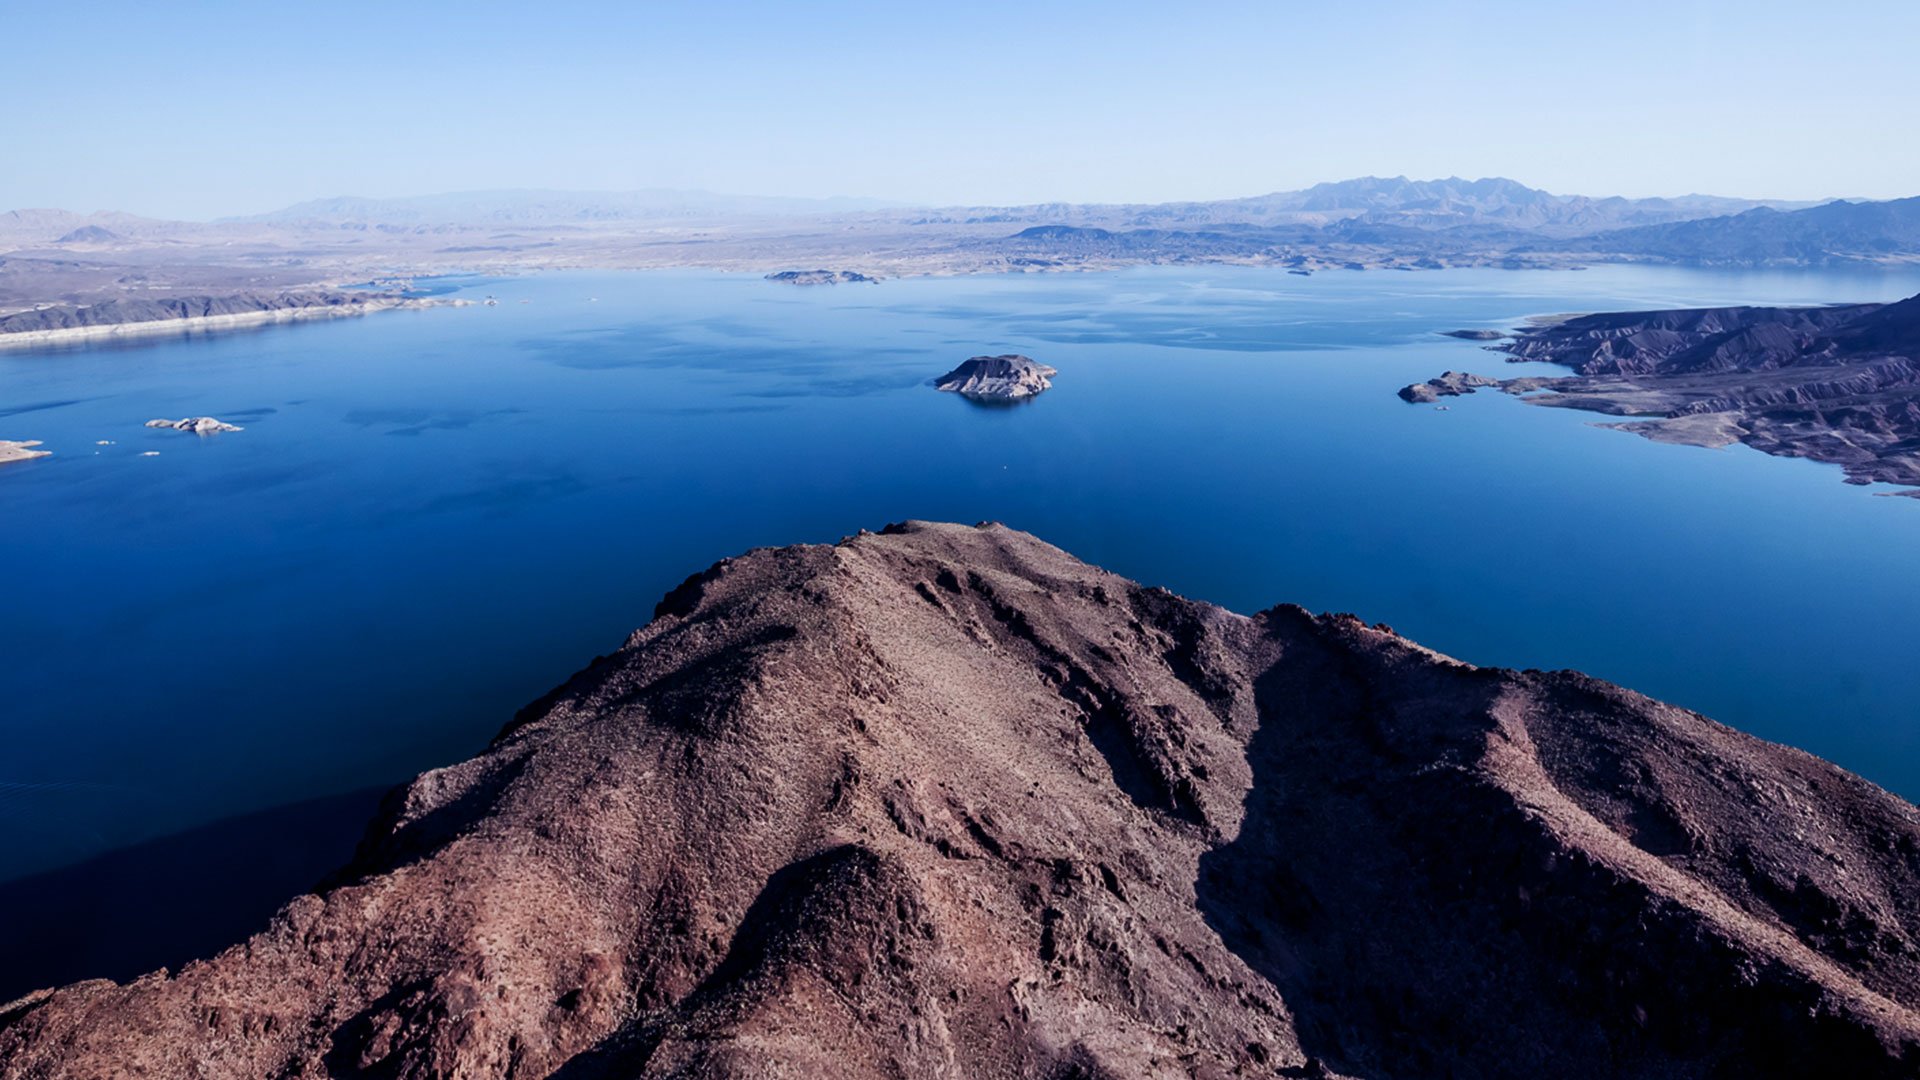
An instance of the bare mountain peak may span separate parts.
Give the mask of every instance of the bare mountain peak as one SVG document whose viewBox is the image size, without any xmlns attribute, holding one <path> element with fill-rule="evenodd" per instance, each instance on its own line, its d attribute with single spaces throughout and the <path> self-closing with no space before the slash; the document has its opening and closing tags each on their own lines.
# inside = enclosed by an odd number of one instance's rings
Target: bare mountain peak
<svg viewBox="0 0 1920 1080">
<path fill-rule="evenodd" d="M 1474 668 L 1347 615 L 1314 616 L 1285 604 L 1248 618 L 1119 578 L 1010 528 L 906 523 L 830 545 L 761 549 L 720 563 L 673 591 L 650 624 L 521 714 L 480 757 L 426 774 L 388 800 L 354 864 L 325 891 L 293 900 L 256 938 L 209 960 L 124 985 L 84 982 L 0 1007 L 0 1077 L 108 1075 L 283 1076 L 849 1077 L 1396 1076 L 1908 1076 L 1920 1050 L 1920 822 L 1914 808 L 1835 767 L 1585 676 Z"/>
</svg>

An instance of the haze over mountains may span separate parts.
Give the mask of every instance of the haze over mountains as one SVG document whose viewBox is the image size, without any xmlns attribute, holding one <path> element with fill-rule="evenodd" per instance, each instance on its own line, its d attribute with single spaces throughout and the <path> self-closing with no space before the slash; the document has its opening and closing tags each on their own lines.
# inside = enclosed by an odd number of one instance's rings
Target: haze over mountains
<svg viewBox="0 0 1920 1080">
<path fill-rule="evenodd" d="M 929 208 L 888 205 L 875 200 L 734 196 L 661 189 L 628 192 L 482 191 L 399 198 L 340 197 L 306 202 L 264 214 L 205 222 L 163 221 L 123 213 L 28 209 L 0 213 L 0 312 L 50 304 L 82 304 L 132 293 L 334 287 L 374 279 L 466 272 L 693 267 L 766 273 L 797 269 L 847 271 L 880 277 L 926 274 L 1105 269 L 1148 263 L 1212 262 L 1279 266 L 1305 273 L 1328 269 L 1565 268 L 1606 261 L 1651 261 L 1698 265 L 1783 266 L 1902 263 L 1920 259 L 1920 199 L 1809 204 L 1696 195 L 1639 199 L 1552 194 L 1505 178 L 1424 180 L 1367 177 L 1248 198 L 1156 204 L 1053 204 Z"/>
<path fill-rule="evenodd" d="M 349 196 L 310 200 L 265 213 L 225 217 L 206 224 L 220 226 L 255 224 L 293 225 L 582 224 L 601 222 L 846 215 L 880 218 L 901 216 L 919 223 L 1042 222 L 1149 227 L 1213 224 L 1321 226 L 1356 217 L 1429 229 L 1492 224 L 1571 235 L 1734 214 L 1757 208 L 1800 209 L 1812 203 L 1696 195 L 1639 199 L 1554 194 L 1503 178 L 1423 180 L 1365 177 L 1245 198 L 1151 204 L 1047 203 L 1026 205 L 929 208 L 862 198 L 813 199 L 734 195 L 672 189 L 626 191 L 490 190 L 386 198 Z M 182 227 L 203 223 L 171 222 L 111 211 L 88 215 L 36 208 L 0 214 L 0 242 L 30 242 L 55 229 L 127 226 L 136 234 L 161 224 Z"/>
</svg>

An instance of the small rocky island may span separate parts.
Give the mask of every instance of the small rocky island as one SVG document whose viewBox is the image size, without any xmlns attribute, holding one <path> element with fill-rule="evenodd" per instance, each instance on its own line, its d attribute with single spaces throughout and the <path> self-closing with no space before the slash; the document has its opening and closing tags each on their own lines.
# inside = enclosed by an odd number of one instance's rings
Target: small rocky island
<svg viewBox="0 0 1920 1080">
<path fill-rule="evenodd" d="M 1006 354 L 995 356 L 974 356 L 936 380 L 935 385 L 939 391 L 957 393 L 972 400 L 987 402 L 1015 402 L 1029 399 L 1052 387 L 1050 379 L 1058 373 L 1056 369 L 1019 354 Z"/>
<path fill-rule="evenodd" d="M 1493 385 L 1532 404 L 1593 411 L 1623 419 L 1607 425 L 1661 442 L 1714 447 L 1739 442 L 1776 456 L 1801 457 L 1843 466 L 1849 483 L 1885 482 L 1910 487 L 1901 494 L 1920 496 L 1920 296 L 1897 302 L 1798 308 L 1744 307 L 1591 314 L 1540 322 L 1489 348 L 1517 361 L 1542 361 L 1572 369 L 1572 376 L 1496 379 L 1454 371 L 1398 392 L 1408 402 L 1427 402 Z"/>
<path fill-rule="evenodd" d="M 878 279 L 855 271 L 814 269 L 810 270 L 789 270 L 766 274 L 766 280 L 778 283 L 800 286 L 829 285 L 845 283 L 878 283 Z"/>
<path fill-rule="evenodd" d="M 150 428 L 177 430 L 202 435 L 242 431 L 242 427 L 223 422 L 211 417 L 202 416 L 171 420 L 162 418 L 150 420 L 144 425 Z"/>
<path fill-rule="evenodd" d="M 37 440 L 14 441 L 8 440 L 0 440 L 0 464 L 15 462 L 50 456 L 50 451 L 34 449 L 43 444 Z"/>
<path fill-rule="evenodd" d="M 1443 397 L 1461 396 L 1474 393 L 1477 388 L 1500 386 L 1499 380 L 1483 376 L 1449 370 L 1438 377 L 1404 387 L 1398 392 L 1401 398 L 1411 403 L 1432 403 Z"/>
</svg>

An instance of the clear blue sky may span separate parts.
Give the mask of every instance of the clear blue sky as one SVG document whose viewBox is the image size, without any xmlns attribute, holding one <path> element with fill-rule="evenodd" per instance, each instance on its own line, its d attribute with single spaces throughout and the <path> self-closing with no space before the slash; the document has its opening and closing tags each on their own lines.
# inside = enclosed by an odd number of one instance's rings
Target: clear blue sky
<svg viewBox="0 0 1920 1080">
<path fill-rule="evenodd" d="M 1150 201 L 1254 194 L 1358 175 L 1503 175 L 1560 192 L 1641 195 L 1695 192 L 1795 198 L 1920 195 L 1920 3 L 1908 0 L 1609 3 L 1470 1 L 1447 3 L 887 3 L 783 2 L 435 4 L 100 3 L 5 0 L 0 207 L 54 206 L 194 217 L 265 210 L 306 198 L 519 187 L 610 189 L 660 186 L 755 194 L 872 196 L 913 202 Z"/>
</svg>

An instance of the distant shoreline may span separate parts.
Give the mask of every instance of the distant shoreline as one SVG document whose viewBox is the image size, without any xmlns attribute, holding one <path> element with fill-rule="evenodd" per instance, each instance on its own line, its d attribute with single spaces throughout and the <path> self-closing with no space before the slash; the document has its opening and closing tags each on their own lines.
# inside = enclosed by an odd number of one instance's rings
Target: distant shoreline
<svg viewBox="0 0 1920 1080">
<path fill-rule="evenodd" d="M 440 299 L 412 298 L 371 298 L 366 301 L 349 305 L 319 305 L 214 315 L 153 319 L 110 324 L 0 333 L 0 351 L 23 350 L 42 347 L 198 332 L 210 333 L 284 323 L 357 316 L 385 310 L 416 309 L 446 305 L 453 302 Z"/>
</svg>

